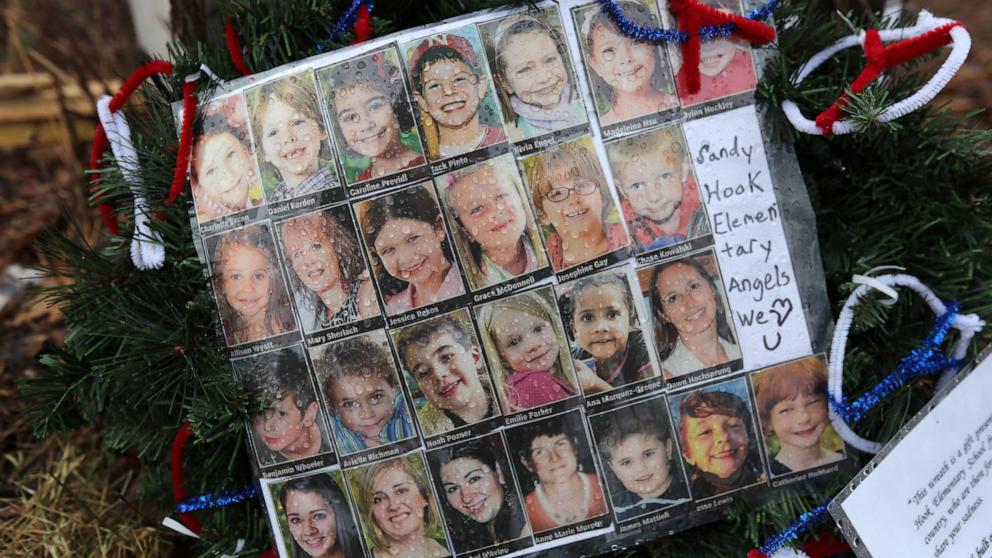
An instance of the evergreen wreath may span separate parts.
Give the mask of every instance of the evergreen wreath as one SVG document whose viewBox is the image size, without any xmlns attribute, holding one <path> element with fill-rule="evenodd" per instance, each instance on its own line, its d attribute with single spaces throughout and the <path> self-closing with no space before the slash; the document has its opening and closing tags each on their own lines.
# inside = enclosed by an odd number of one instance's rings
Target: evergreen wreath
<svg viewBox="0 0 992 558">
<path fill-rule="evenodd" d="M 149 206 L 163 210 L 150 225 L 162 236 L 167 260 L 160 270 L 139 271 L 132 265 L 129 253 L 131 190 L 114 158 L 104 153 L 92 202 L 110 202 L 120 211 L 122 236 L 113 236 L 105 246 L 86 245 L 80 235 L 51 233 L 41 243 L 52 264 L 44 273 L 67 280 L 45 292 L 48 302 L 63 309 L 68 333 L 65 345 L 42 358 L 48 373 L 20 383 L 38 437 L 90 425 L 102 432 L 108 448 L 137 456 L 142 462 L 143 514 L 151 525 L 174 512 L 167 458 L 178 428 L 188 421 L 195 438 L 186 449 L 185 486 L 190 495 L 253 484 L 243 419 L 261 408 L 234 382 L 217 338 L 210 296 L 191 237 L 185 194 L 166 206 L 179 146 L 170 104 L 183 98 L 183 78 L 205 63 L 225 79 L 241 76 L 229 53 L 230 36 L 220 24 L 208 37 L 183 37 L 169 49 L 175 71 L 147 82 L 139 90 L 144 103 L 126 109 Z M 895 262 L 984 320 L 992 319 L 992 163 L 992 132 L 968 128 L 974 114 L 959 115 L 944 107 L 928 106 L 897 121 L 881 122 L 878 117 L 892 101 L 914 93 L 930 72 L 914 73 L 915 61 L 880 85 L 850 96 L 843 109 L 847 118 L 863 126 L 862 133 L 832 138 L 796 134 L 783 117 L 775 133 L 779 139 L 793 141 L 813 205 L 828 288 L 836 309 L 853 288 L 851 274 Z M 864 54 L 854 50 L 841 53 L 798 87 L 789 79 L 815 52 L 851 32 L 843 21 L 819 3 L 785 0 L 778 7 L 778 57 L 769 57 L 757 94 L 763 107 L 777 107 L 790 98 L 807 114 L 834 103 L 838 85 L 853 82 Z M 334 25 L 352 5 L 346 0 L 238 0 L 228 9 L 236 44 L 243 45 L 240 67 L 261 71 L 348 44 L 353 35 L 333 36 Z M 738 501 L 724 522 L 707 525 L 616 554 L 620 556 L 740 556 L 839 489 L 847 480 L 835 477 L 827 487 L 788 487 L 781 499 L 758 508 Z M 929 311 L 908 297 L 891 307 L 870 300 L 857 311 L 846 360 L 844 392 L 857 396 L 876 384 L 926 333 L 931 317 Z M 196 514 L 204 528 L 200 540 L 184 539 L 190 554 L 230 553 L 244 538 L 243 556 L 264 551 L 271 545 L 263 507 L 251 501 Z M 498 5 L 484 0 L 443 0 L 427 4 L 379 0 L 370 23 L 376 35 Z M 931 397 L 933 382 L 922 378 L 901 389 L 860 423 L 858 432 L 871 439 L 886 441 Z M 857 26 L 883 28 L 911 24 L 907 21 L 857 21 Z"/>
</svg>

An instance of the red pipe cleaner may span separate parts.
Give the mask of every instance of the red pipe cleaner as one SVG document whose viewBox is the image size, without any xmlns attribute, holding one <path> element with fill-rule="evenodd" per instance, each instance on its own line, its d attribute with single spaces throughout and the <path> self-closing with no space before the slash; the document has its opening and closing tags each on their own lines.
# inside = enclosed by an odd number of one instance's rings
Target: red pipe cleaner
<svg viewBox="0 0 992 558">
<path fill-rule="evenodd" d="M 367 3 L 362 3 L 359 8 L 356 20 L 354 26 L 354 40 L 349 44 L 355 45 L 363 42 L 371 38 L 373 31 L 371 23 L 371 14 Z"/>
<path fill-rule="evenodd" d="M 158 74 L 172 75 L 173 66 L 167 62 L 159 60 L 154 60 L 139 67 L 128 77 L 108 104 L 109 111 L 115 112 L 123 106 L 144 80 L 153 75 Z M 108 146 L 108 141 L 102 124 L 98 124 L 95 130 L 89 158 L 89 170 L 95 172 L 101 169 L 100 158 Z M 99 202 L 98 208 L 105 225 L 112 235 L 118 235 L 120 231 L 114 216 L 114 211 L 111 205 L 105 202 Z M 98 190 L 100 182 L 99 176 L 94 174 L 90 181 L 93 189 Z M 99 201 L 99 193 L 96 198 Z"/>
<path fill-rule="evenodd" d="M 171 476 L 173 493 L 175 501 L 179 502 L 187 498 L 188 494 L 184 486 L 183 455 L 186 443 L 193 435 L 190 424 L 185 422 L 179 430 L 174 439 L 171 450 Z M 198 534 L 202 532 L 203 526 L 191 512 L 180 513 L 181 522 L 194 533 Z"/>
<path fill-rule="evenodd" d="M 802 550 L 811 558 L 828 558 L 849 550 L 851 549 L 846 541 L 831 530 L 823 530 L 816 537 L 820 540 L 814 539 L 810 539 L 803 545 Z M 747 558 L 770 558 L 757 549 L 753 549 L 747 553 Z"/>
<path fill-rule="evenodd" d="M 233 64 L 243 77 L 253 74 L 244 60 L 241 45 L 233 24 L 234 20 L 234 14 L 227 16 L 224 23 L 226 42 L 227 48 Z"/>
<path fill-rule="evenodd" d="M 695 94 L 700 90 L 701 80 L 698 66 L 700 61 L 700 27 L 715 26 L 731 23 L 735 25 L 736 29 L 733 34 L 755 45 L 765 45 L 775 40 L 775 30 L 766 24 L 704 5 L 697 0 L 670 0 L 669 6 L 677 18 L 679 30 L 687 34 L 688 39 L 681 44 L 682 64 L 679 74 L 679 82 L 685 84 L 688 94 Z"/>
<path fill-rule="evenodd" d="M 949 32 L 961 23 L 953 22 L 927 32 L 916 37 L 896 42 L 886 47 L 882 42 L 878 30 L 872 29 L 867 30 L 864 42 L 864 48 L 867 64 L 849 88 L 855 94 L 861 93 L 870 84 L 886 69 L 903 64 L 911 60 L 948 45 L 952 40 Z M 849 96 L 846 91 L 828 108 L 818 115 L 814 122 L 826 137 L 832 135 L 832 126 L 843 115 L 843 108 L 849 101 Z"/>
<path fill-rule="evenodd" d="M 168 195 L 164 202 L 166 206 L 171 205 L 184 190 L 192 145 L 192 127 L 197 108 L 196 85 L 195 81 L 186 81 L 183 86 L 183 112 L 181 124 L 181 130 L 176 162 L 173 178 Z"/>
</svg>

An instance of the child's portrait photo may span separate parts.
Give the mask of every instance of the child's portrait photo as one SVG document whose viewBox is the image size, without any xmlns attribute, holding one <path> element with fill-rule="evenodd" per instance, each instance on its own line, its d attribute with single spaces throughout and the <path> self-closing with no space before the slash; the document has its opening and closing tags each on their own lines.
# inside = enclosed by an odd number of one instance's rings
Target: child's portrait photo
<svg viewBox="0 0 992 558">
<path fill-rule="evenodd" d="M 454 31 L 436 34 L 404 44 L 402 48 L 405 57 L 411 93 L 418 108 L 417 113 L 426 143 L 429 158 L 436 161 L 471 152 L 481 148 L 507 141 L 479 38 L 474 26 L 467 26 Z"/>
<path fill-rule="evenodd" d="M 603 414 L 590 417 L 590 424 L 604 467 L 613 509 L 618 520 L 623 521 L 688 502 L 689 494 L 680 462 L 664 399 L 658 398 L 644 401 Z"/>
<path fill-rule="evenodd" d="M 522 160 L 528 188 L 542 232 L 549 258 L 556 273 L 612 252 L 629 245 L 627 233 L 614 203 L 610 188 L 598 158 L 590 136 L 584 136 Z"/>
<path fill-rule="evenodd" d="M 629 37 L 620 30 L 599 3 L 593 3 L 572 11 L 600 122 L 604 126 L 625 122 L 676 108 L 678 104 L 672 71 L 663 47 Z M 643 27 L 656 28 L 660 26 L 660 20 L 653 6 L 634 0 L 619 0 L 618 4 L 628 19 Z"/>
<path fill-rule="evenodd" d="M 263 198 L 261 184 L 255 164 L 255 153 L 248 131 L 246 110 L 242 95 L 233 95 L 211 102 L 204 107 L 202 120 L 197 122 L 191 155 L 190 174 L 191 189 L 198 221 L 202 223 L 236 213 L 262 204 Z"/>
<path fill-rule="evenodd" d="M 400 68 L 400 63 L 395 48 L 390 47 L 382 50 L 324 68 L 317 71 L 342 166 L 347 183 L 354 184 L 388 176 L 426 164 L 419 134 Z"/>
<path fill-rule="evenodd" d="M 338 452 L 343 456 L 367 449 L 386 445 L 413 437 L 415 433 L 406 400 L 400 387 L 398 372 L 383 330 L 377 330 L 311 349 L 311 356 L 330 420 Z"/>
<path fill-rule="evenodd" d="M 638 273 L 642 289 L 646 287 L 654 324 L 655 340 L 664 376 L 670 380 L 701 370 L 735 361 L 741 357 L 715 257 L 711 249 L 703 252 L 663 262 L 652 267 L 639 269 Z"/>
<path fill-rule="evenodd" d="M 308 333 L 380 315 L 380 310 L 364 254 L 360 247 L 354 224 L 347 206 L 339 206 L 331 209 L 305 214 L 279 222 L 276 229 L 285 262 L 288 270 L 290 286 L 303 329 Z"/>
<path fill-rule="evenodd" d="M 255 341 L 297 330 L 288 294 L 278 260 L 269 224 L 264 222 L 239 228 L 207 240 L 216 301 L 225 335 L 227 345 L 232 346 Z"/>
<path fill-rule="evenodd" d="M 741 93 L 755 89 L 757 80 L 750 47 L 748 43 L 742 39 L 731 36 L 726 36 L 701 41 L 699 69 L 700 77 L 700 90 L 695 93 L 688 94 L 686 76 L 681 60 L 681 50 L 679 45 L 669 45 L 669 51 L 674 62 L 679 99 L 684 107 Z M 700 0 L 701 4 L 720 11 L 741 15 L 742 11 L 739 0 Z M 667 8 L 667 0 L 659 0 L 666 27 L 677 27 L 677 20 Z"/>
<path fill-rule="evenodd" d="M 254 393 L 263 406 L 262 411 L 251 418 L 251 433 L 259 465 L 266 466 L 308 458 L 332 451 L 326 426 L 317 398 L 317 392 L 306 365 L 302 347 L 296 345 L 276 351 L 233 361 L 235 371 L 249 393 Z"/>
<path fill-rule="evenodd" d="M 488 436 L 449 446 L 426 454 L 434 483 L 438 491 L 443 514 L 450 531 L 455 552 L 461 554 L 526 537 L 531 534 L 521 498 L 514 483 L 506 448 L 499 434 L 495 433 Z"/>
<path fill-rule="evenodd" d="M 438 505 L 431 487 L 422 454 L 418 452 L 372 464 L 362 468 L 348 470 L 347 474 L 358 512 L 366 543 L 374 558 L 416 557 L 421 558 L 443 558 L 451 555 L 445 535 L 444 524 L 439 514 Z"/>
<path fill-rule="evenodd" d="M 620 199 L 621 210 L 633 243 L 638 253 L 644 253 L 695 238 L 710 232 L 709 226 L 684 139 L 678 124 L 630 137 L 606 144 L 607 153 Z"/>
<path fill-rule="evenodd" d="M 468 310 L 463 308 L 450 313 L 400 328 L 391 332 L 407 385 L 412 396 L 418 420 L 425 437 L 433 436 L 500 415 L 484 360 L 481 345 L 477 338 Z"/>
<path fill-rule="evenodd" d="M 441 211 L 430 184 L 426 183 L 355 204 L 358 220 L 372 266 L 388 315 L 394 315 L 427 305 L 437 303 L 465 293 L 465 288 L 451 248 Z"/>
<path fill-rule="evenodd" d="M 250 89 L 246 92 L 252 130 L 266 198 L 269 203 L 278 202 L 340 186 L 331 146 L 322 116 L 313 75 L 308 71 L 284 77 Z"/>
<path fill-rule="evenodd" d="M 586 112 L 576 80 L 574 69 L 564 37 L 561 20 L 555 6 L 510 16 L 481 24 L 480 29 L 503 115 L 511 140 L 515 142 L 556 131 L 570 128 L 587 123 Z"/>
<path fill-rule="evenodd" d="M 566 330 L 572 343 L 572 354 L 576 361 L 584 363 L 594 373 L 595 381 L 582 386 L 586 395 L 607 391 L 635 382 L 658 376 L 659 372 L 644 338 L 635 298 L 626 272 L 622 269 L 609 270 L 557 286 L 558 303 Z"/>
<path fill-rule="evenodd" d="M 766 481 L 753 426 L 753 415 L 745 378 L 738 379 L 672 396 L 670 402 L 673 421 L 678 425 L 679 439 L 683 459 L 686 464 L 691 493 L 696 500 L 715 496 Z"/>
<path fill-rule="evenodd" d="M 452 236 L 470 286 L 474 291 L 547 267 L 548 262 L 530 206 L 523 192 L 522 183 L 517 166 L 511 154 L 505 154 L 496 158 L 435 178 L 441 199 L 452 227 Z"/>
<path fill-rule="evenodd" d="M 826 364 L 822 357 L 812 356 L 765 369 L 752 375 L 752 385 L 769 463 L 769 469 L 772 476 L 779 476 L 837 462 L 845 458 L 843 442 L 830 423 L 829 418 L 827 385 L 828 375 Z"/>
<path fill-rule="evenodd" d="M 577 410 L 535 421 L 505 431 L 508 443 L 514 454 L 516 471 L 524 497 L 524 504 L 534 534 L 577 523 L 606 514 L 608 509 L 601 478 L 595 465 L 581 413 Z"/>
<path fill-rule="evenodd" d="M 294 558 L 358 558 L 364 556 L 361 539 L 356 521 L 345 493 L 341 471 L 322 471 L 293 478 L 268 485 L 279 527 L 284 555 Z"/>
<path fill-rule="evenodd" d="M 554 300 L 553 292 L 549 286 L 476 307 L 478 323 L 489 362 L 494 383 L 506 413 L 516 412 L 549 404 L 575 396 L 579 393 L 575 367 L 570 356 L 568 343 Z M 579 363 L 584 371 L 583 378 L 588 382 L 596 382 L 594 374 L 584 364 Z"/>
</svg>

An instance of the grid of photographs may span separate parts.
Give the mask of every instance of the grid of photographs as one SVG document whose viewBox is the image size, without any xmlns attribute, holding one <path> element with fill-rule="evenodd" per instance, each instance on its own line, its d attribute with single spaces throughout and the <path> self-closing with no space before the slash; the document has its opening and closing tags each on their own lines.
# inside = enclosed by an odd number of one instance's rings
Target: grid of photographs
<svg viewBox="0 0 992 558">
<path fill-rule="evenodd" d="M 681 94 L 679 51 L 633 41 L 621 34 L 596 2 L 572 0 L 535 9 L 480 15 L 338 51 L 223 91 L 207 104 L 194 143 L 190 174 L 193 222 L 235 377 L 266 403 L 248 422 L 250 440 L 281 556 L 518 556 L 557 547 L 559 539 L 602 537 L 615 543 L 634 530 L 641 540 L 697 525 L 738 497 L 831 472 L 846 461 L 845 447 L 827 421 L 825 362 L 815 355 L 755 371 L 746 369 L 700 186 L 681 123 L 751 102 L 756 73 L 748 50 L 729 39 L 706 43 L 700 67 L 706 84 L 700 96 Z M 628 17 L 643 25 L 673 25 L 664 2 L 620 1 Z M 740 12 L 735 0 L 719 0 L 713 7 Z"/>
</svg>

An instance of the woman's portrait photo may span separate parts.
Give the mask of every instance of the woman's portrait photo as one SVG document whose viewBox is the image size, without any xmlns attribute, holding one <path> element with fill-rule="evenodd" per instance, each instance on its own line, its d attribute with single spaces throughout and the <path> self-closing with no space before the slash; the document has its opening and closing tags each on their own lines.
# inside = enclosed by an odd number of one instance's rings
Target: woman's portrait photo
<svg viewBox="0 0 992 558">
<path fill-rule="evenodd" d="M 346 455 L 408 439 L 416 435 L 404 395 L 399 383 L 399 376 L 384 330 L 374 331 L 316 347 L 310 349 L 316 374 L 329 416 L 338 453 Z"/>
<path fill-rule="evenodd" d="M 393 46 L 382 50 L 318 70 L 317 75 L 321 85 L 346 181 L 351 185 L 396 174 L 402 171 L 427 164 L 400 68 L 398 54 Z"/>
<path fill-rule="evenodd" d="M 372 265 L 374 275 L 385 303 L 386 313 L 392 316 L 426 305 L 440 302 L 465 293 L 465 288 L 450 246 L 444 220 L 430 184 L 426 183 L 356 204 L 358 219 Z"/>
<path fill-rule="evenodd" d="M 318 101 L 316 85 L 311 72 L 303 72 L 274 80 L 250 89 L 246 93 L 253 135 L 266 198 L 269 203 L 278 202 L 340 186 L 332 151 Z"/>
<path fill-rule="evenodd" d="M 590 424 L 604 467 L 613 509 L 618 520 L 623 521 L 688 502 L 689 494 L 669 420 L 665 400 L 659 397 L 590 417 Z"/>
<path fill-rule="evenodd" d="M 332 451 L 327 428 L 318 402 L 316 389 L 306 365 L 302 347 L 296 345 L 276 351 L 232 361 L 237 375 L 249 393 L 253 393 L 262 404 L 262 411 L 250 419 L 252 439 L 259 465 L 263 467 L 312 457 Z"/>
<path fill-rule="evenodd" d="M 552 289 L 548 286 L 482 305 L 476 307 L 478 323 L 489 362 L 494 383 L 506 414 L 546 405 L 576 396 L 579 392 L 576 370 L 569 353 L 569 345 L 555 304 Z M 580 381 L 595 382 L 594 374 L 581 362 Z"/>
<path fill-rule="evenodd" d="M 276 230 L 288 272 L 290 286 L 303 329 L 309 333 L 380 315 L 380 309 L 364 254 L 359 244 L 354 223 L 346 205 L 301 215 L 277 223 Z"/>
<path fill-rule="evenodd" d="M 418 108 L 417 112 L 430 160 L 441 160 L 507 141 L 487 69 L 482 47 L 474 26 L 470 25 L 450 32 L 436 34 L 402 45 L 409 77 L 410 91 Z"/>
<path fill-rule="evenodd" d="M 481 549 L 529 536 L 531 531 L 527 523 L 521 498 L 513 481 L 505 447 L 498 433 L 429 452 L 427 457 L 452 540 L 455 552 L 459 554 Z"/>
<path fill-rule="evenodd" d="M 701 41 L 699 69 L 700 79 L 700 90 L 695 93 L 687 93 L 687 76 L 682 68 L 681 51 L 678 46 L 670 46 L 669 51 L 674 62 L 679 99 L 684 107 L 741 93 L 755 89 L 757 80 L 750 45 L 742 39 L 730 36 Z M 742 12 L 739 0 L 700 0 L 701 4 L 717 10 L 741 16 Z M 677 27 L 678 23 L 675 17 L 667 8 L 667 0 L 659 0 L 666 27 Z"/>
<path fill-rule="evenodd" d="M 601 125 L 607 126 L 640 118 L 679 107 L 672 71 L 663 47 L 629 37 L 619 30 L 608 14 L 599 4 L 594 4 L 573 10 L 578 36 Z M 628 19 L 643 27 L 656 28 L 660 26 L 660 20 L 653 7 L 636 0 L 620 0 L 618 4 Z"/>
<path fill-rule="evenodd" d="M 646 343 L 640 322 L 639 300 L 635 299 L 627 272 L 622 269 L 609 270 L 557 286 L 558 302 L 564 324 L 571 341 L 571 351 L 576 362 L 583 362 L 593 373 L 597 381 L 582 387 L 586 395 L 602 392 L 660 375 L 657 365 Z"/>
<path fill-rule="evenodd" d="M 496 91 L 511 140 L 515 142 L 556 131 L 570 128 L 587 123 L 586 113 L 563 32 L 561 20 L 556 7 L 548 7 L 480 24 L 480 30 L 495 83 Z"/>
<path fill-rule="evenodd" d="M 544 236 L 546 249 L 554 270 L 558 272 L 608 254 L 628 245 L 629 240 L 590 136 L 584 136 L 522 160 L 529 192 Z"/>
<path fill-rule="evenodd" d="M 442 558 L 452 555 L 447 545 L 444 527 L 438 512 L 438 506 L 431 489 L 422 456 L 419 452 L 376 463 L 360 469 L 352 469 L 347 472 L 357 506 L 367 545 L 375 558 L 413 557 L 424 558 Z"/>
<path fill-rule="evenodd" d="M 752 385 L 769 463 L 769 469 L 772 476 L 779 476 L 841 461 L 845 458 L 843 441 L 830 424 L 827 391 L 828 373 L 826 364 L 822 357 L 811 356 L 762 370 L 752 375 Z"/>
<path fill-rule="evenodd" d="M 297 330 L 284 280 L 279 265 L 269 223 L 259 223 L 233 230 L 206 241 L 210 258 L 216 300 L 228 347 L 255 341 Z"/>
<path fill-rule="evenodd" d="M 279 525 L 284 554 L 292 558 L 360 558 L 365 557 L 356 521 L 344 492 L 341 473 L 337 471 L 326 471 L 295 478 L 269 485 Z"/>
<path fill-rule="evenodd" d="M 511 154 L 506 154 L 479 164 L 436 178 L 441 199 L 451 224 L 454 242 L 471 288 L 475 290 L 504 282 L 518 276 L 547 267 L 548 262 L 530 206 L 523 193 L 522 184 L 516 164 Z"/>
<path fill-rule="evenodd" d="M 242 95 L 233 95 L 211 102 L 204 107 L 202 120 L 198 122 L 191 153 L 190 176 L 191 188 L 198 221 L 203 223 L 242 211 L 262 204 L 263 198 L 260 179 L 255 164 L 255 156 L 247 125 L 247 114 Z"/>
<path fill-rule="evenodd" d="M 753 414 L 745 378 L 738 378 L 724 383 L 672 396 L 670 402 L 673 419 L 677 426 L 683 460 L 687 468 L 691 493 L 696 500 L 715 496 L 766 481 L 753 426 Z"/>
<path fill-rule="evenodd" d="M 640 285 L 647 290 L 654 323 L 655 339 L 664 377 L 670 380 L 701 370 L 728 363 L 741 359 L 741 351 L 738 345 L 714 255 L 712 250 L 664 262 L 652 267 L 639 270 Z"/>
<path fill-rule="evenodd" d="M 391 331 L 393 339 L 424 437 L 434 436 L 500 415 L 484 360 L 480 342 L 477 338 L 468 309 L 464 308 L 448 314 L 429 319 Z"/>
<path fill-rule="evenodd" d="M 692 239 L 708 233 L 710 229 L 688 153 L 678 124 L 632 136 L 606 144 L 607 153 L 613 172 L 614 182 L 620 195 L 620 207 L 633 243 L 638 253 L 644 253 Z"/>
<path fill-rule="evenodd" d="M 508 443 L 515 454 L 518 477 L 524 495 L 524 503 L 534 534 L 577 523 L 606 514 L 608 509 L 601 482 L 595 466 L 581 415 L 578 410 L 532 422 L 506 431 Z"/>
</svg>

